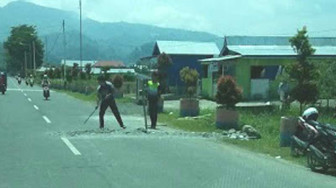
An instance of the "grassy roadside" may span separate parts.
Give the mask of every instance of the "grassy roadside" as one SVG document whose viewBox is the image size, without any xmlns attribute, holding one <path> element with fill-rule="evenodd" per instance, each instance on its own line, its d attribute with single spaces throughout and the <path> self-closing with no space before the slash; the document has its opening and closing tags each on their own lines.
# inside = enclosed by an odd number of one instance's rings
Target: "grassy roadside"
<svg viewBox="0 0 336 188">
<path fill-rule="evenodd" d="M 56 89 L 55 91 L 67 94 L 68 95 L 75 98 L 86 102 L 90 102 L 95 103 L 96 101 L 96 93 L 94 93 L 87 95 L 76 92 L 73 92 L 65 90 L 58 90 Z M 117 98 L 116 101 L 118 103 L 128 103 L 133 102 L 132 95 L 127 95 L 122 98 Z"/>
<path fill-rule="evenodd" d="M 274 157 L 281 156 L 282 159 L 288 160 L 301 165 L 306 165 L 306 157 L 297 158 L 290 156 L 290 148 L 279 146 L 280 140 L 280 120 L 281 116 L 298 116 L 299 112 L 299 108 L 292 108 L 291 110 L 284 113 L 276 109 L 271 110 L 263 109 L 239 109 L 240 119 L 240 125 L 251 125 L 257 129 L 263 137 L 257 140 L 251 140 L 247 141 L 230 139 L 223 139 L 222 141 L 226 143 L 232 144 L 245 149 L 256 152 L 265 154 Z M 205 110 L 201 111 L 201 118 L 197 119 L 179 118 L 178 111 L 173 111 L 173 114 L 165 113 L 159 115 L 159 121 L 164 123 L 171 127 L 187 131 L 202 132 L 218 132 L 223 131 L 215 127 L 215 110 Z M 322 122 L 327 122 L 332 124 L 336 124 L 336 120 L 332 118 L 332 113 L 322 112 L 319 119 Z"/>
</svg>

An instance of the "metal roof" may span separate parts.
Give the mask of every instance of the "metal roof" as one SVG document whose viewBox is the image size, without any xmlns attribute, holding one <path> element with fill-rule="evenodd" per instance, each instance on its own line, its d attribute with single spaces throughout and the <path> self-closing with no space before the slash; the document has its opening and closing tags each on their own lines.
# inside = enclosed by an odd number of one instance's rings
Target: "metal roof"
<svg viewBox="0 0 336 188">
<path fill-rule="evenodd" d="M 211 42 L 199 42 L 179 41 L 157 41 L 156 44 L 161 54 L 163 52 L 167 54 L 184 55 L 217 55 L 220 53 L 219 49 L 215 43 Z"/>
<path fill-rule="evenodd" d="M 232 51 L 236 52 L 244 56 L 293 56 L 297 55 L 296 53 L 291 46 L 286 46 L 266 45 L 232 45 L 227 47 Z M 316 49 L 314 55 L 319 56 L 336 56 L 336 46 L 313 46 L 314 49 Z"/>
<path fill-rule="evenodd" d="M 243 56 L 239 55 L 228 55 L 226 56 L 218 57 L 214 58 L 210 58 L 204 59 L 199 60 L 199 62 L 204 62 L 202 63 L 209 62 L 213 62 L 224 61 L 228 60 L 237 59 Z"/>
</svg>

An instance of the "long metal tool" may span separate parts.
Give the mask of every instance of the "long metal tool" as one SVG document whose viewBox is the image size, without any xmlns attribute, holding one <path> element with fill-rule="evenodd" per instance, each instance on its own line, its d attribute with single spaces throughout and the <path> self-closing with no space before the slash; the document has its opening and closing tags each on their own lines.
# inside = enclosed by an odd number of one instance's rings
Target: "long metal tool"
<svg viewBox="0 0 336 188">
<path fill-rule="evenodd" d="M 84 124 L 86 124 L 88 120 L 92 117 L 92 115 L 96 112 L 97 108 L 94 109 L 94 110 L 84 122 Z"/>
</svg>

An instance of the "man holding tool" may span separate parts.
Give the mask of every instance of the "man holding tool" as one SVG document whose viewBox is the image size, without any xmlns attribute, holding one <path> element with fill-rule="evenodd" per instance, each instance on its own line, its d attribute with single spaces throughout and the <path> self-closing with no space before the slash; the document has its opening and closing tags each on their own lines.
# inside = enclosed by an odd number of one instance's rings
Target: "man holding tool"
<svg viewBox="0 0 336 188">
<path fill-rule="evenodd" d="M 99 85 L 97 89 L 97 104 L 96 108 L 97 110 L 100 106 L 99 113 L 100 129 L 104 128 L 104 118 L 105 112 L 108 107 L 110 107 L 113 113 L 121 128 L 125 129 L 126 128 L 122 120 L 115 101 L 114 97 L 115 89 L 112 83 L 105 80 L 106 79 L 102 76 L 98 76 L 98 81 Z"/>
</svg>

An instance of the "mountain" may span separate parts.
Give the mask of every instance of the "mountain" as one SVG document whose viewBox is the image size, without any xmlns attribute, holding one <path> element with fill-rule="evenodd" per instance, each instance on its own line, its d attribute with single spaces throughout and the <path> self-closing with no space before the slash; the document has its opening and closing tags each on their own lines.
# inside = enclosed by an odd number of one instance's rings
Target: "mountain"
<svg viewBox="0 0 336 188">
<path fill-rule="evenodd" d="M 178 29 L 162 28 L 154 26 L 121 22 L 113 23 L 104 23 L 89 19 L 83 19 L 83 59 L 88 60 L 121 60 L 127 63 L 134 63 L 138 58 L 151 55 L 152 44 L 157 40 L 176 40 L 213 42 L 217 42 L 221 40 L 218 36 L 204 32 L 197 32 Z M 0 9 L 0 41 L 5 40 L 9 34 L 10 28 L 21 24 L 36 25 L 40 38 L 45 42 L 47 51 L 46 58 L 50 63 L 58 63 L 63 56 L 63 46 L 62 23 L 64 18 L 65 24 L 67 47 L 67 53 L 66 55 L 68 59 L 79 59 L 79 17 L 77 13 L 39 6 L 28 2 L 17 1 L 8 4 Z"/>
</svg>

